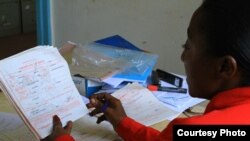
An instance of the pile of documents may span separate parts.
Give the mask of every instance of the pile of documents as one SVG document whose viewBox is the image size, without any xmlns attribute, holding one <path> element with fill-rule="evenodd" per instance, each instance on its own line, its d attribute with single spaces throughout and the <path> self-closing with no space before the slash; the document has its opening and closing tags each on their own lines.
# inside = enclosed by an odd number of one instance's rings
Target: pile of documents
<svg viewBox="0 0 250 141">
<path fill-rule="evenodd" d="M 186 94 L 182 93 L 173 92 L 159 91 L 154 91 L 153 93 L 157 99 L 163 103 L 166 107 L 175 111 L 179 113 L 173 117 L 172 117 L 168 119 L 171 120 L 175 118 L 184 111 L 189 108 L 204 101 L 205 101 L 205 99 L 195 98 L 191 97 L 188 92 Z M 165 87 L 172 87 L 174 86 L 170 84 L 163 81 L 161 81 L 161 85 Z M 185 79 L 184 80 L 182 86 L 182 88 L 188 89 L 187 83 Z M 186 78 L 183 76 L 179 76 L 184 78 Z"/>
<path fill-rule="evenodd" d="M 158 58 L 158 55 L 144 51 L 129 42 L 119 35 L 113 36 L 98 40 L 94 42 L 89 43 L 85 45 L 80 45 L 74 44 L 74 48 L 72 56 L 72 62 L 70 66 L 71 70 L 71 73 L 73 73 L 73 79 L 78 89 L 82 95 L 88 97 L 95 93 L 100 93 L 104 92 L 109 93 L 113 93 L 127 85 L 129 83 L 135 82 L 142 85 L 146 87 L 150 82 L 153 73 L 152 73 Z M 152 92 L 159 101 L 165 104 L 165 106 L 177 112 L 174 116 L 168 117 L 169 121 L 176 117 L 185 110 L 190 107 L 194 105 L 203 101 L 203 99 L 199 99 L 193 98 L 187 92 L 183 93 L 160 91 L 156 91 Z M 181 88 L 188 90 L 184 76 L 179 76 L 184 81 L 179 81 Z M 177 88 L 178 86 L 162 81 L 161 86 L 172 88 Z"/>
<path fill-rule="evenodd" d="M 90 91 L 89 87 L 93 87 L 97 86 L 98 89 L 100 85 L 109 85 L 114 88 L 116 88 L 120 85 L 125 82 L 137 82 L 141 84 L 146 85 L 148 79 L 156 63 L 157 63 L 158 55 L 152 53 L 146 52 L 133 45 L 120 36 L 116 35 L 83 45 L 79 44 L 65 45 L 59 50 L 71 50 L 66 48 L 72 48 L 72 51 L 70 67 L 71 72 L 78 84 L 79 84 L 79 77 L 82 77 L 85 87 L 85 91 L 81 91 L 83 95 L 89 96 L 97 91 Z M 89 83 L 96 84 L 95 86 L 90 86 Z"/>
<path fill-rule="evenodd" d="M 88 110 L 79 92 L 87 97 L 102 90 L 106 92 L 109 90 L 112 95 L 120 100 L 128 116 L 147 126 L 166 120 L 171 120 L 178 116 L 184 110 L 202 101 L 203 100 L 191 98 L 188 94 L 184 94 L 164 92 L 152 92 L 144 86 L 146 83 L 156 63 L 158 56 L 154 54 L 145 52 L 134 46 L 111 46 L 109 40 L 104 39 L 80 48 L 73 44 L 67 44 L 65 48 L 58 49 L 52 46 L 38 46 L 27 50 L 2 60 L 0 60 L 0 87 L 17 112 L 24 123 L 33 134 L 19 134 L 27 128 L 17 127 L 15 131 L 9 130 L 0 133 L 0 140 L 11 139 L 34 140 L 39 140 L 49 135 L 52 129 L 52 115 L 59 115 L 64 126 L 68 120 L 75 121 L 72 134 L 76 140 L 115 140 L 118 136 L 114 131 L 111 125 L 104 121 L 101 125 L 95 125 L 96 118 L 87 116 Z M 62 55 L 69 50 L 74 50 L 71 59 L 70 68 Z M 3 120 L 11 119 L 6 117 L 13 117 L 8 114 L 0 115 Z M 115 39 L 124 40 L 119 36 L 114 36 Z M 104 40 L 106 45 L 101 44 Z M 24 139 L 23 136 L 29 137 Z M 186 89 L 188 87 L 183 84 Z"/>
<path fill-rule="evenodd" d="M 0 87 L 19 115 L 38 140 L 44 138 L 50 134 L 52 129 L 52 116 L 57 115 L 61 118 L 62 124 L 66 126 L 66 122 L 70 120 L 74 121 L 87 114 L 88 110 L 76 88 L 72 80 L 68 66 L 68 65 L 58 51 L 58 49 L 51 46 L 37 46 L 7 58 L 0 61 Z"/>
</svg>

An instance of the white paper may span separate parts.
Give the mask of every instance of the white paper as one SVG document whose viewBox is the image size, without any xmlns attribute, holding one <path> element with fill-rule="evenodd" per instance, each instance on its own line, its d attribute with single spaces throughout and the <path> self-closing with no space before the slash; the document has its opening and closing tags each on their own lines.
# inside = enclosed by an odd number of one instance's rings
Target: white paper
<svg viewBox="0 0 250 141">
<path fill-rule="evenodd" d="M 157 98 L 153 96 L 152 92 L 150 91 L 146 88 L 142 86 L 137 83 L 132 83 L 134 84 L 129 84 L 121 89 L 112 94 L 115 97 L 121 100 L 123 106 L 127 115 L 140 123 L 145 125 L 148 126 L 168 119 L 168 117 L 171 117 L 179 113 L 172 110 L 164 106 Z"/>
<path fill-rule="evenodd" d="M 85 115 L 85 116 L 77 120 L 73 123 L 73 128 L 71 134 L 75 140 L 76 141 L 122 141 L 120 138 L 116 133 L 111 125 L 111 124 L 106 121 L 103 122 L 99 124 L 96 123 L 96 118 Z M 38 141 L 40 140 L 36 139 L 34 135 L 29 131 L 27 127 L 23 125 L 12 130 L 8 130 L 2 131 L 0 133 L 0 141 Z"/>
<path fill-rule="evenodd" d="M 87 115 L 84 116 L 84 117 L 76 121 L 73 126 L 72 135 L 76 141 L 114 141 L 119 141 L 120 137 L 118 136 L 109 122 L 105 121 L 101 122 L 103 123 L 97 124 L 96 121 L 97 120 L 95 117 L 91 117 Z"/>
<path fill-rule="evenodd" d="M 190 107 L 191 107 L 204 101 L 206 99 L 194 98 L 189 95 L 189 93 L 185 94 L 181 93 L 165 92 L 161 91 L 156 91 L 154 92 L 153 92 L 155 97 L 160 101 L 167 107 L 179 113 L 179 114 L 174 115 L 176 116 L 169 117 L 169 120 L 172 120 L 177 117 L 184 111 Z M 182 88 L 184 88 L 188 89 L 188 86 L 184 76 L 178 75 L 184 79 L 183 81 Z M 163 81 L 161 81 L 161 86 L 168 87 L 176 87 Z"/>
<path fill-rule="evenodd" d="M 102 81 L 110 85 L 115 88 L 119 86 L 124 80 L 123 78 L 117 78 L 109 77 L 105 79 Z"/>
<path fill-rule="evenodd" d="M 60 54 L 57 49 L 50 46 L 39 46 L 0 61 L 0 76 L 2 85 L 2 89 L 11 102 L 12 101 L 17 111 L 23 119 L 27 126 L 33 131 L 37 138 L 43 138 L 51 133 L 52 125 L 52 116 L 56 114 L 61 118 L 63 125 L 65 125 L 67 121 L 71 120 L 73 121 L 88 113 L 86 106 L 81 99 L 80 95 L 73 82 L 66 62 Z"/>
</svg>

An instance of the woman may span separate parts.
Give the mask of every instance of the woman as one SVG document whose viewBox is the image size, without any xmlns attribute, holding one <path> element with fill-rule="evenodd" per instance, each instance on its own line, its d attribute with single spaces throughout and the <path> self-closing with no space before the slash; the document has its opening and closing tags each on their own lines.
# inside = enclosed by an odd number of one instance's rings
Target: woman
<svg viewBox="0 0 250 141">
<path fill-rule="evenodd" d="M 100 117 L 97 122 L 99 123 L 107 119 L 113 126 L 116 132 L 126 141 L 137 141 L 141 140 L 146 141 L 161 140 L 172 141 L 172 129 L 173 125 L 180 124 L 190 125 L 191 124 L 201 125 L 208 124 L 250 124 L 250 86 L 250 30 L 250 15 L 249 0 L 204 0 L 202 4 L 194 13 L 187 31 L 188 35 L 188 39 L 183 47 L 184 49 L 181 59 L 184 63 L 189 88 L 189 92 L 192 97 L 204 98 L 210 100 L 204 114 L 200 116 L 196 116 L 188 118 L 177 118 L 171 122 L 162 132 L 156 130 L 142 125 L 127 116 L 119 100 L 107 94 L 95 95 L 91 97 L 89 107 L 96 107 L 96 110 L 95 110 L 89 114 L 94 115 L 101 112 L 101 108 L 103 105 L 101 101 L 104 99 L 109 102 L 109 105 L 104 112 L 104 116 Z M 69 131 L 62 136 L 70 137 Z M 56 129 L 53 133 L 58 131 Z"/>
</svg>

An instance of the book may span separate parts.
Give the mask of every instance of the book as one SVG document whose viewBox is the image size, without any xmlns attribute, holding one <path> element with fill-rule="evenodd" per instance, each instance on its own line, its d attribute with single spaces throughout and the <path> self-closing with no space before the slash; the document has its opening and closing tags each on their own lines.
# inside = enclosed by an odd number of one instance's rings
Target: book
<svg viewBox="0 0 250 141">
<path fill-rule="evenodd" d="M 61 119 L 63 126 L 64 126 L 68 120 L 74 121 L 82 117 L 88 113 L 88 109 L 82 100 L 80 95 L 76 87 L 73 82 L 67 62 L 63 58 L 58 51 L 58 49 L 51 46 L 38 46 L 1 60 L 0 61 L 0 87 L 19 115 L 29 129 L 37 139 L 41 139 L 51 134 L 52 126 L 52 117 L 57 114 Z"/>
</svg>

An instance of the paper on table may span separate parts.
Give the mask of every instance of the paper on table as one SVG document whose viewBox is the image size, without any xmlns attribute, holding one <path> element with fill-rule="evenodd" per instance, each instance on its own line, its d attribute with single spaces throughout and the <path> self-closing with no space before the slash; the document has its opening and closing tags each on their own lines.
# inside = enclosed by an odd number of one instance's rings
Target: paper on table
<svg viewBox="0 0 250 141">
<path fill-rule="evenodd" d="M 37 138 L 43 138 L 51 133 L 52 123 L 52 116 L 56 114 L 61 118 L 63 125 L 65 125 L 67 121 L 71 120 L 73 121 L 88 113 L 86 106 L 83 102 L 72 80 L 67 63 L 59 53 L 57 49 L 50 46 L 38 46 L 13 56 L 0 61 L 0 69 L 1 87 L 6 96 L 12 103 L 19 114 L 26 124 L 33 132 Z"/>
<path fill-rule="evenodd" d="M 116 134 L 111 124 L 105 121 L 99 124 L 96 124 L 96 120 L 98 120 L 94 117 L 90 117 L 89 115 L 85 115 L 85 116 L 77 120 L 73 123 L 73 128 L 71 134 L 74 138 L 77 141 L 101 141 L 99 140 L 106 141 L 119 141 L 120 137 Z M 24 141 L 39 141 L 35 137 L 30 131 L 24 124 L 20 117 L 17 114 L 11 113 L 0 112 L 0 141 L 19 141 L 17 140 Z M 87 104 L 88 103 L 88 99 L 86 97 L 82 96 L 82 100 Z"/>
<path fill-rule="evenodd" d="M 105 79 L 102 81 L 110 85 L 115 88 L 119 86 L 123 81 L 126 81 L 122 78 L 116 78 L 110 77 Z"/>
<path fill-rule="evenodd" d="M 205 99 L 195 98 L 191 97 L 189 94 L 190 93 L 184 94 L 169 92 L 156 91 L 154 92 L 153 92 L 155 97 L 160 100 L 160 101 L 164 103 L 165 106 L 179 113 L 180 114 L 184 111 L 190 107 L 194 106 L 195 105 L 204 101 L 205 101 Z M 188 86 L 184 76 L 178 75 L 184 79 L 183 84 L 182 83 L 183 88 L 189 89 L 188 88 Z M 167 87 L 174 87 L 174 86 L 167 83 L 163 81 L 160 81 L 161 85 Z M 171 120 L 177 117 L 178 115 L 174 116 L 169 119 Z"/>
<path fill-rule="evenodd" d="M 97 125 L 96 120 L 98 120 L 94 117 L 91 117 L 87 115 L 74 122 L 73 130 L 72 131 L 72 135 L 76 141 L 114 141 L 119 141 L 118 139 L 120 138 L 115 132 L 111 124 L 106 121 L 103 122 Z"/>
<path fill-rule="evenodd" d="M 168 119 L 168 117 L 171 117 L 179 113 L 164 106 L 157 98 L 153 96 L 152 92 L 150 91 L 146 88 L 142 86 L 137 83 L 131 83 L 133 84 L 128 84 L 128 85 L 113 93 L 112 95 L 117 98 L 120 99 L 127 115 L 140 123 L 148 126 Z"/>
<path fill-rule="evenodd" d="M 183 94 L 171 92 L 156 91 L 154 92 L 153 92 L 156 97 L 161 101 L 174 107 L 180 108 L 181 107 L 190 100 L 192 100 L 192 98 L 187 94 Z"/>
<path fill-rule="evenodd" d="M 194 98 L 193 98 L 187 94 L 183 95 L 184 94 L 175 93 L 163 92 L 159 91 L 155 91 L 154 94 L 157 98 L 160 101 L 164 103 L 164 105 L 173 110 L 181 113 L 188 108 L 200 103 L 204 101 L 206 99 Z"/>
<path fill-rule="evenodd" d="M 119 141 L 120 137 L 116 134 L 113 128 L 110 123 L 106 122 L 105 121 L 97 125 L 96 122 L 96 118 L 94 118 L 87 115 L 83 117 L 74 122 L 73 127 L 71 134 L 75 140 L 76 141 L 115 141 Z M 17 128 L 13 130 L 9 130 L 3 131 L 0 132 L 0 141 L 18 141 L 16 140 L 23 141 L 38 141 L 40 140 L 36 139 L 34 135 L 29 131 L 27 127 L 23 124 Z"/>
</svg>

